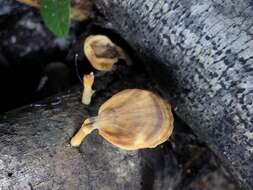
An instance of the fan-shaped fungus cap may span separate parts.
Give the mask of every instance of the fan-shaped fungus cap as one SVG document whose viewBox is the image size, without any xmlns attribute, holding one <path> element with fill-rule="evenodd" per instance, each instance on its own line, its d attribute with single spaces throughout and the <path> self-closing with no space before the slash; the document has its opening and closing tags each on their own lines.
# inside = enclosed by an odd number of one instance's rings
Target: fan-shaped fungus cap
<svg viewBox="0 0 253 190">
<path fill-rule="evenodd" d="M 90 74 L 86 75 L 84 75 L 83 80 L 84 90 L 83 88 L 82 102 L 83 104 L 88 105 L 90 104 L 92 96 L 93 95 L 95 91 L 92 88 L 94 81 L 94 75 L 92 71 Z"/>
<path fill-rule="evenodd" d="M 103 35 L 92 35 L 88 37 L 87 37 L 84 43 L 84 53 L 87 58 L 93 67 L 97 69 L 103 71 L 107 71 L 111 70 L 113 65 L 117 62 L 118 62 L 118 59 L 125 59 L 129 63 L 129 59 L 125 52 L 118 46 L 113 43 L 107 36 Z"/>
<path fill-rule="evenodd" d="M 170 104 L 159 96 L 158 95 L 146 90 L 134 89 L 129 89 L 122 91 L 113 96 L 101 106 L 97 117 L 93 117 L 86 119 L 80 130 L 76 134 L 71 141 L 71 146 L 79 146 L 82 141 L 92 130 L 97 129 L 99 130 L 99 134 L 109 142 L 120 148 L 128 150 L 133 150 L 147 148 L 153 148 L 167 140 L 171 135 L 173 128 L 173 117 Z"/>
</svg>

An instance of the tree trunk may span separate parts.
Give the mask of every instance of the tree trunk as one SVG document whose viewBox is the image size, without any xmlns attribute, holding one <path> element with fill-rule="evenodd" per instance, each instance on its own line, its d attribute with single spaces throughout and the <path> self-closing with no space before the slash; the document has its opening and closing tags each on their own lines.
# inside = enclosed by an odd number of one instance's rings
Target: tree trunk
<svg viewBox="0 0 253 190">
<path fill-rule="evenodd" d="M 97 0 L 97 6 L 109 21 L 108 25 L 116 31 L 146 60 L 151 60 L 146 63 L 153 76 L 158 80 L 163 89 L 164 94 L 168 96 L 172 103 L 175 111 L 194 131 L 201 138 L 208 144 L 221 159 L 243 188 L 252 189 L 253 185 L 253 36 L 253 5 L 251 0 L 241 0 L 237 1 L 231 0 L 224 1 L 216 0 L 196 0 L 192 1 L 178 0 Z"/>
</svg>

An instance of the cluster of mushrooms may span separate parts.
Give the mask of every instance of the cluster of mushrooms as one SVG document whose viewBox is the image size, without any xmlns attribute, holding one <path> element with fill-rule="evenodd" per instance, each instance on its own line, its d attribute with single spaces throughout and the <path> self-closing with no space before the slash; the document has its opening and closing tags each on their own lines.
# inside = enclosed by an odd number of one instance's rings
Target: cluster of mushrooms
<svg viewBox="0 0 253 190">
<path fill-rule="evenodd" d="M 79 146 L 85 137 L 95 129 L 98 129 L 100 135 L 111 143 L 120 148 L 128 150 L 134 150 L 146 148 L 153 148 L 167 140 L 171 135 L 173 128 L 173 117 L 170 104 L 155 93 L 146 90 L 136 89 L 126 89 L 114 95 L 101 106 L 97 116 L 86 119 L 80 129 L 71 140 L 71 146 Z M 119 59 L 123 59 L 127 64 L 131 64 L 131 59 L 123 49 L 112 42 L 107 36 L 101 35 L 92 35 L 87 37 L 84 43 L 84 54 L 94 68 L 100 71 L 110 71 Z M 70 17 L 74 20 L 79 21 L 83 21 L 89 18 L 93 3 L 93 0 L 87 0 L 83 1 L 77 0 L 71 0 Z M 92 96 L 95 92 L 92 88 L 94 81 L 94 73 L 83 75 L 83 82 L 84 88 L 82 98 L 82 103 L 86 105 L 90 104 Z M 16 0 L 19 2 L 38 8 L 39 8 L 42 0 Z"/>
<path fill-rule="evenodd" d="M 93 131 L 93 130 L 98 129 L 100 135 L 109 142 L 118 147 L 127 150 L 136 150 L 146 148 L 153 148 L 167 140 L 171 135 L 173 128 L 173 117 L 170 104 L 158 95 L 148 90 L 136 89 L 126 89 L 114 95 L 100 107 L 97 116 L 86 119 L 79 130 L 71 140 L 71 146 L 79 146 L 85 137 Z M 119 59 L 123 59 L 127 62 L 131 62 L 125 51 L 112 42 L 107 36 L 101 35 L 91 35 L 84 41 L 84 54 L 95 69 L 102 71 L 107 71 L 111 70 L 113 66 Z M 84 104 L 89 105 L 94 91 L 92 87 L 94 80 L 94 73 L 83 76 L 84 91 L 83 89 L 82 102 Z"/>
</svg>

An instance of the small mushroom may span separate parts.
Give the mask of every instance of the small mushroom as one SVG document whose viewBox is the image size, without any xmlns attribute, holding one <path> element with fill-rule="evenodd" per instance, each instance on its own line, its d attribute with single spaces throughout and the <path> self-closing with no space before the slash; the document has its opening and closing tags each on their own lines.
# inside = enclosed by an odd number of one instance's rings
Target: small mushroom
<svg viewBox="0 0 253 190">
<path fill-rule="evenodd" d="M 153 148 L 167 140 L 171 135 L 173 128 L 173 117 L 170 104 L 156 94 L 147 90 L 133 89 L 128 89 L 118 93 L 105 102 L 99 109 L 98 116 L 89 118 L 85 120 L 81 128 L 71 140 L 71 146 L 79 146 L 84 138 L 95 129 L 98 129 L 100 135 L 111 143 L 120 148 L 128 150 L 133 150 L 147 148 Z"/>
<path fill-rule="evenodd" d="M 84 43 L 84 53 L 87 58 L 91 64 L 95 69 L 103 71 L 107 71 L 111 70 L 113 65 L 120 59 L 124 59 L 128 64 L 132 62 L 131 61 L 127 54 L 118 46 L 113 43 L 107 36 L 103 35 L 92 35 L 88 37 L 87 37 Z"/>
<path fill-rule="evenodd" d="M 92 95 L 93 95 L 95 91 L 92 88 L 92 86 L 94 82 L 94 75 L 92 71 L 90 74 L 86 75 L 84 75 L 83 79 L 83 83 L 84 87 L 82 97 L 82 103 L 86 105 L 89 105 L 91 101 Z"/>
</svg>

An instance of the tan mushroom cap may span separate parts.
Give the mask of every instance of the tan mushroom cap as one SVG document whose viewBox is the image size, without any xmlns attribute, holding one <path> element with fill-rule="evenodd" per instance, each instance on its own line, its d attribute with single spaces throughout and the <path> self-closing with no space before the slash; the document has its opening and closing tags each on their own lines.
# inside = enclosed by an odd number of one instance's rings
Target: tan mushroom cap
<svg viewBox="0 0 253 190">
<path fill-rule="evenodd" d="M 156 94 L 147 90 L 133 89 L 129 89 L 122 91 L 113 96 L 100 107 L 98 115 L 95 119 L 93 118 L 87 119 L 81 129 L 81 132 L 89 134 L 93 129 L 98 129 L 101 136 L 111 143 L 120 148 L 128 150 L 133 150 L 147 148 L 153 148 L 167 140 L 170 136 L 173 130 L 173 117 L 170 104 Z M 78 145 L 82 140 L 74 138 L 72 145 Z"/>
<path fill-rule="evenodd" d="M 120 56 L 119 51 L 119 47 L 114 44 L 107 36 L 101 35 L 92 35 L 88 37 L 87 37 L 84 43 L 84 53 L 87 58 L 93 67 L 98 70 L 107 71 L 111 70 L 113 65 L 117 62 Z"/>
</svg>

